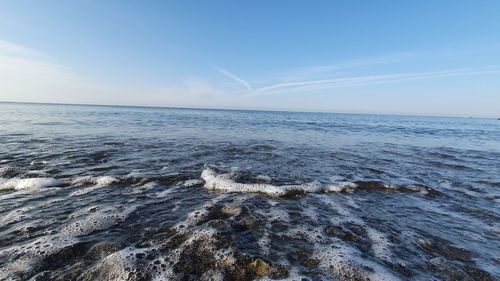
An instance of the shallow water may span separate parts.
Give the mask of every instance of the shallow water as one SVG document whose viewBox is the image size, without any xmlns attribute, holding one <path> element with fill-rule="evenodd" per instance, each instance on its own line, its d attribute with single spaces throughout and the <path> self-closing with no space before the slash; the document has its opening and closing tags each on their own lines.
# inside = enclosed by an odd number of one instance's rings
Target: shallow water
<svg viewBox="0 0 500 281">
<path fill-rule="evenodd" d="M 446 118 L 368 115 L 90 106 L 47 105 L 0 103 L 0 280 L 242 280 L 265 279 L 315 280 L 500 280 L 500 121 L 494 119 Z"/>
</svg>

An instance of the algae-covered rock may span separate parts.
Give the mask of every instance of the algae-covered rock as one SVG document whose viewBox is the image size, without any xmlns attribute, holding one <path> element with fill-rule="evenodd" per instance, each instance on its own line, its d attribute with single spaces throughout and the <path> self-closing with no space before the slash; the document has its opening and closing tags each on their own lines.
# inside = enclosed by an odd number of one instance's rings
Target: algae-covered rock
<svg viewBox="0 0 500 281">
<path fill-rule="evenodd" d="M 230 216 L 238 216 L 241 212 L 242 211 L 240 207 L 232 206 L 225 206 L 221 209 L 222 213 L 223 213 Z"/>
<path fill-rule="evenodd" d="M 259 258 L 258 258 L 249 264 L 252 269 L 258 276 L 263 277 L 269 275 L 269 271 L 270 267 L 269 266 L 266 262 Z"/>
</svg>

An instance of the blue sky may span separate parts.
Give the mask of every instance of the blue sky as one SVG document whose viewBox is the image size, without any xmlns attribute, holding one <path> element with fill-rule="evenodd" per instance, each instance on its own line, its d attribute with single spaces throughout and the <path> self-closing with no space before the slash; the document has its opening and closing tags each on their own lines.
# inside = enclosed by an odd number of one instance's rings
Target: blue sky
<svg viewBox="0 0 500 281">
<path fill-rule="evenodd" d="M 500 116 L 500 1 L 444 1 L 295 1 L 120 1 L 114 0 L 46 1 L 2 0 L 0 4 L 0 101 L 15 101 L 137 105 L 226 108 L 432 115 Z"/>
</svg>

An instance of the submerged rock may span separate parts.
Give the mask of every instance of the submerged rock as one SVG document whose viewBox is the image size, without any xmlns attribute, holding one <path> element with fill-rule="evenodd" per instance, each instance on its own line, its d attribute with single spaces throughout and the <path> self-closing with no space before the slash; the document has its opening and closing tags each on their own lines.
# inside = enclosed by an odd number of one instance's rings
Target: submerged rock
<svg viewBox="0 0 500 281">
<path fill-rule="evenodd" d="M 307 258 L 303 260 L 302 259 L 301 264 L 303 264 L 304 266 L 311 267 L 317 267 L 319 265 L 320 261 L 318 259 L 308 258 Z"/>
<path fill-rule="evenodd" d="M 269 277 L 273 279 L 281 279 L 285 278 L 289 276 L 289 269 L 287 266 L 277 264 L 279 265 L 273 265 L 270 270 Z"/>
<path fill-rule="evenodd" d="M 250 266 L 255 273 L 259 276 L 261 277 L 268 276 L 269 274 L 270 268 L 268 264 L 266 262 L 259 258 L 256 258 L 252 263 L 251 261 Z"/>
<path fill-rule="evenodd" d="M 434 241 L 429 240 L 425 239 L 419 239 L 418 244 L 426 251 L 430 253 L 444 257 L 453 260 L 462 261 L 466 262 L 471 261 L 473 253 L 463 248 L 459 248 L 449 244 L 445 239 L 435 238 Z"/>
<path fill-rule="evenodd" d="M 223 213 L 230 216 L 238 216 L 241 212 L 242 211 L 240 207 L 232 206 L 225 206 L 221 209 L 222 213 Z"/>
<path fill-rule="evenodd" d="M 259 223 L 255 218 L 248 216 L 246 216 L 240 220 L 240 224 L 250 229 L 254 228 Z"/>
<path fill-rule="evenodd" d="M 471 267 L 466 267 L 460 266 L 460 264 L 455 262 L 449 261 L 441 257 L 437 257 L 430 260 L 427 265 L 428 269 L 443 280 L 448 281 L 462 280 L 467 281 L 471 281 L 475 280 L 482 281 L 490 281 L 497 280 L 488 273 L 479 269 Z"/>
</svg>

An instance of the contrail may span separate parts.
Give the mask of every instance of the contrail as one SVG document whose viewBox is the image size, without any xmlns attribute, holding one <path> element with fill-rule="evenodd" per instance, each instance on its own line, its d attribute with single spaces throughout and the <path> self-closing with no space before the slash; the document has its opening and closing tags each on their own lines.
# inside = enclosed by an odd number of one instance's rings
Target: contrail
<svg viewBox="0 0 500 281">
<path fill-rule="evenodd" d="M 315 80 L 297 81 L 295 82 L 281 83 L 259 88 L 254 91 L 251 95 L 270 94 L 284 92 L 306 91 L 335 88 L 350 87 L 388 83 L 394 83 L 404 81 L 422 79 L 428 79 L 448 77 L 496 73 L 500 72 L 499 66 L 486 66 L 488 67 L 454 69 L 448 70 L 428 72 L 394 74 L 384 75 L 362 76 L 342 78 Z"/>
<path fill-rule="evenodd" d="M 248 91 L 252 91 L 250 84 L 243 79 L 235 75 L 224 69 L 213 66 L 212 67 L 213 69 L 225 76 L 237 82 L 242 85 L 248 89 Z"/>
</svg>

